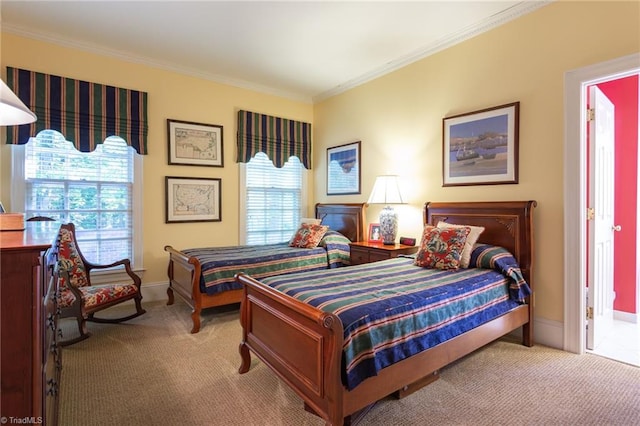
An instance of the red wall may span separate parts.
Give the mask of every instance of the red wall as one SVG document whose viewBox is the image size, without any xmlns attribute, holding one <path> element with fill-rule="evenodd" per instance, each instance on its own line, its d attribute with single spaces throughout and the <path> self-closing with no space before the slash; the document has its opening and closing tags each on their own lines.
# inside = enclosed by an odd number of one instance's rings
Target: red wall
<svg viewBox="0 0 640 426">
<path fill-rule="evenodd" d="M 597 86 L 615 104 L 615 134 L 616 142 L 615 165 L 615 224 L 622 226 L 622 232 L 615 232 L 614 249 L 615 254 L 614 265 L 614 288 L 616 295 L 614 310 L 632 313 L 639 311 L 636 305 L 636 265 L 638 240 L 637 227 L 637 215 L 636 211 L 638 191 L 638 107 L 639 103 L 638 92 L 638 75 L 598 84 Z"/>
</svg>

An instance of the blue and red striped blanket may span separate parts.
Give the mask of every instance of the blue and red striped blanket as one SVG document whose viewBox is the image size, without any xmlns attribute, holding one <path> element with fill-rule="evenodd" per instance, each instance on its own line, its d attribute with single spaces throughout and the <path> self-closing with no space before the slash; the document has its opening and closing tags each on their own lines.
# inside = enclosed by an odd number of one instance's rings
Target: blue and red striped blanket
<svg viewBox="0 0 640 426">
<path fill-rule="evenodd" d="M 198 248 L 182 250 L 185 255 L 198 258 L 201 266 L 200 291 L 207 294 L 212 294 L 233 289 L 240 289 L 241 285 L 237 283 L 234 278 L 236 273 L 243 272 L 257 279 L 295 272 L 334 268 L 350 264 L 350 257 L 349 240 L 339 232 L 328 230 L 317 248 L 303 248 L 289 247 L 288 243 L 264 245 L 219 247 Z"/>
<path fill-rule="evenodd" d="M 498 260 L 505 251 L 501 249 L 496 255 L 488 255 L 479 260 L 477 254 L 472 260 L 473 264 L 493 265 L 491 269 L 478 267 L 454 270 L 429 269 L 415 266 L 413 258 L 403 257 L 345 268 L 320 272 L 306 272 L 264 279 L 263 283 L 324 311 L 336 314 L 341 320 L 344 330 L 343 363 L 343 382 L 350 391 L 368 377 L 374 376 L 383 368 L 459 335 L 515 308 L 531 292 L 511 254 Z"/>
</svg>

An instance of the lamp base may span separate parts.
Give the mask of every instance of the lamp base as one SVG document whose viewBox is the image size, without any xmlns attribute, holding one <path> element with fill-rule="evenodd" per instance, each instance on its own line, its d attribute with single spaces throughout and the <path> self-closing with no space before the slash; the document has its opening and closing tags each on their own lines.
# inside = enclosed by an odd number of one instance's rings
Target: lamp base
<svg viewBox="0 0 640 426">
<path fill-rule="evenodd" d="M 382 241 L 384 245 L 394 245 L 397 233 L 398 216 L 391 206 L 385 206 L 382 210 L 379 216 L 380 228 L 380 233 L 382 237 Z"/>
</svg>

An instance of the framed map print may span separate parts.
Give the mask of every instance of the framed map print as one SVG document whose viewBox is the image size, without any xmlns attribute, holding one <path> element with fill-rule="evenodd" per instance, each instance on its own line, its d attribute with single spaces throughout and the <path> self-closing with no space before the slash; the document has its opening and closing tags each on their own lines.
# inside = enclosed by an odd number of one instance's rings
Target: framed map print
<svg viewBox="0 0 640 426">
<path fill-rule="evenodd" d="M 167 119 L 168 135 L 168 149 L 169 153 L 168 160 L 168 165 L 189 165 L 202 166 L 223 167 L 223 126 Z"/>
<path fill-rule="evenodd" d="M 212 222 L 221 221 L 221 178 L 213 178 L 176 177 L 166 176 L 166 223 L 189 222 Z"/>
</svg>

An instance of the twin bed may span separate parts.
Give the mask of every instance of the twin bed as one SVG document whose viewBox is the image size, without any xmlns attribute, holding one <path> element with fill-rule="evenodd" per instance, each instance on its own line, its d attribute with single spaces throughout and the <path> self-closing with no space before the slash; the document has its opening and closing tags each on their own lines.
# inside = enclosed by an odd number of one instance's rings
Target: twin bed
<svg viewBox="0 0 640 426">
<path fill-rule="evenodd" d="M 265 246 L 244 246 L 200 248 L 177 250 L 171 246 L 165 246 L 164 250 L 169 253 L 169 263 L 168 268 L 169 286 L 167 290 L 169 306 L 174 303 L 174 292 L 182 297 L 192 308 L 191 316 L 193 325 L 190 333 L 197 333 L 200 329 L 201 323 L 200 316 L 202 309 L 242 302 L 242 285 L 235 280 L 235 275 L 240 272 L 244 272 L 259 280 L 270 276 L 307 270 L 327 269 L 341 266 L 349 262 L 349 241 L 360 241 L 364 238 L 365 214 L 365 203 L 328 204 L 319 203 L 315 207 L 315 217 L 321 220 L 321 224 L 329 226 L 330 231 L 323 239 L 321 247 L 312 249 L 288 247 L 287 243 Z"/>
<path fill-rule="evenodd" d="M 429 269 L 414 265 L 413 259 L 399 258 L 334 270 L 296 273 L 265 278 L 260 281 L 246 274 L 237 274 L 237 281 L 243 286 L 240 319 L 242 330 L 240 373 L 247 373 L 251 365 L 251 354 L 255 355 L 302 398 L 305 409 L 316 414 L 332 425 L 348 424 L 375 402 L 389 395 L 406 396 L 435 379 L 441 368 L 496 339 L 521 327 L 523 345 L 533 346 L 533 215 L 534 201 L 507 202 L 427 203 L 424 209 L 424 222 L 435 226 L 438 222 L 485 227 L 471 258 L 472 268 L 455 270 Z"/>
</svg>

